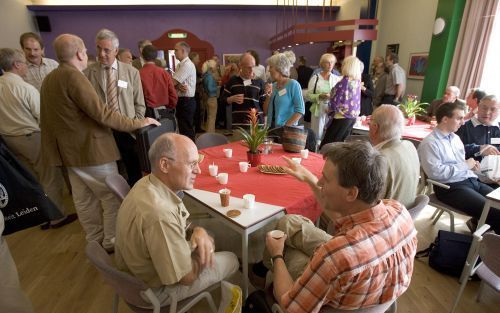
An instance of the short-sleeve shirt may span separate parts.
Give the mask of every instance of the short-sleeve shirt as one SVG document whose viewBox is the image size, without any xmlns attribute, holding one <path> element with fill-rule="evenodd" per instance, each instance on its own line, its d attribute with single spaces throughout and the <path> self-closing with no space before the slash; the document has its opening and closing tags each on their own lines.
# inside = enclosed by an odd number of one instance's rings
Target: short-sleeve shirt
<svg viewBox="0 0 500 313">
<path fill-rule="evenodd" d="M 389 95 L 395 95 L 395 86 L 398 85 L 402 85 L 403 87 L 403 95 L 406 84 L 406 75 L 404 70 L 397 63 L 392 66 L 390 73 L 387 76 L 386 86 L 385 93 Z"/>
<path fill-rule="evenodd" d="M 305 106 L 301 86 L 296 80 L 290 79 L 282 88 L 278 89 L 276 82 L 273 85 L 273 91 L 271 95 L 267 115 L 268 119 L 267 122 L 270 126 L 279 127 L 284 126 L 294 113 L 305 114 Z M 274 120 L 274 125 L 272 124 Z"/>
<path fill-rule="evenodd" d="M 45 77 L 52 71 L 57 68 L 59 64 L 54 60 L 47 58 L 43 58 L 40 66 L 36 65 L 32 63 L 28 62 L 28 70 L 24 78 L 25 81 L 35 87 L 39 91 L 40 91 L 42 83 Z"/>
<path fill-rule="evenodd" d="M 352 310 L 369 307 L 394 300 L 407 290 L 410 284 L 417 245 L 416 232 L 410 215 L 404 206 L 393 200 L 384 200 L 372 208 L 341 218 L 335 221 L 337 232 L 333 238 L 318 248 L 304 272 L 294 283 L 291 289 L 282 295 L 281 299 L 286 312 L 317 312 L 324 305 L 343 310 Z"/>
<path fill-rule="evenodd" d="M 177 65 L 175 73 L 173 75 L 173 79 L 182 84 L 187 84 L 187 92 L 182 92 L 178 90 L 178 97 L 195 97 L 196 81 L 196 67 L 188 57 L 186 57 Z"/>
<path fill-rule="evenodd" d="M 191 253 L 189 242 L 185 239 L 186 235 L 185 231 L 186 223 L 189 214 L 180 198 L 154 175 L 150 174 L 137 182 L 124 200 L 118 212 L 116 227 L 115 258 L 117 267 L 132 274 L 143 281 L 152 288 L 175 284 L 192 270 Z"/>
<path fill-rule="evenodd" d="M 6 72 L 0 79 L 0 134 L 10 136 L 20 136 L 29 134 L 40 131 L 39 123 L 40 119 L 40 94 L 33 86 L 27 83 L 17 74 Z"/>
</svg>

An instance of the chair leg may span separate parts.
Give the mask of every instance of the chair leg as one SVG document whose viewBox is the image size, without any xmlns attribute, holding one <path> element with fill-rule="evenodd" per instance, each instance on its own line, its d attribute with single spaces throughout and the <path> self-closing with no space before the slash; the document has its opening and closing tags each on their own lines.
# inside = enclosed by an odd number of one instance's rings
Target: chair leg
<svg viewBox="0 0 500 313">
<path fill-rule="evenodd" d="M 445 211 L 441 209 L 439 209 L 439 213 L 434 219 L 432 225 L 435 225 L 443 213 Z"/>
<path fill-rule="evenodd" d="M 119 298 L 118 294 L 115 294 L 113 299 L 112 310 L 113 313 L 117 313 L 118 311 L 119 302 Z"/>
<path fill-rule="evenodd" d="M 455 229 L 454 224 L 455 226 L 454 219 L 454 214 L 450 212 L 448 212 L 448 213 L 450 217 L 450 230 L 451 232 L 455 232 Z"/>
<path fill-rule="evenodd" d="M 468 271 L 469 275 L 468 276 L 464 278 L 460 286 L 459 291 L 457 295 L 450 313 L 454 313 L 458 305 L 462 294 L 469 279 L 470 275 L 470 270 L 468 269 L 469 273 Z"/>
<path fill-rule="evenodd" d="M 483 293 L 485 286 L 484 288 L 485 284 L 484 281 L 481 281 L 479 289 L 476 296 L 476 302 L 480 302 L 482 293 Z"/>
<path fill-rule="evenodd" d="M 441 209 L 436 208 L 431 217 L 430 216 L 430 220 L 433 220 L 436 215 L 437 215 L 440 210 Z"/>
</svg>

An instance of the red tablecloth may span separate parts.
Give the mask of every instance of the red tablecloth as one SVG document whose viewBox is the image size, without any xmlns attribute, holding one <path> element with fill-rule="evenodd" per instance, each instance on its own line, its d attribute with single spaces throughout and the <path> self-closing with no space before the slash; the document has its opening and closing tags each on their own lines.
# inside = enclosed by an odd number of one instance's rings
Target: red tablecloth
<svg viewBox="0 0 500 313">
<path fill-rule="evenodd" d="M 432 128 L 430 123 L 428 123 L 418 120 L 415 121 L 415 124 L 410 126 L 406 125 L 408 119 L 405 119 L 405 125 L 403 129 L 403 135 L 402 133 L 403 138 L 414 139 L 420 141 L 424 139 L 428 134 L 432 132 Z M 365 132 L 369 132 L 368 121 L 370 120 L 370 116 L 359 126 L 355 126 L 354 128 Z"/>
<path fill-rule="evenodd" d="M 256 201 L 285 207 L 288 214 L 300 214 L 309 218 L 314 221 L 320 216 L 321 210 L 317 204 L 308 185 L 298 181 L 290 175 L 274 175 L 261 173 L 257 168 L 251 167 L 246 174 L 239 171 L 239 162 L 248 160 L 245 152 L 249 149 L 238 142 L 204 149 L 199 152 L 205 156 L 200 166 L 201 174 L 197 176 L 194 187 L 198 189 L 215 192 L 225 187 L 219 184 L 215 178 L 209 175 L 208 166 L 213 163 L 218 165 L 218 173 L 229 173 L 227 188 L 231 190 L 231 196 L 240 197 L 248 193 L 256 194 Z M 283 155 L 290 157 L 300 157 L 300 153 L 286 153 L 280 145 L 274 145 L 272 154 L 262 156 L 261 164 L 280 165 L 286 165 Z M 324 162 L 321 155 L 310 152 L 308 159 L 303 159 L 301 164 L 320 178 Z M 223 148 L 233 148 L 232 158 L 225 158 Z"/>
</svg>

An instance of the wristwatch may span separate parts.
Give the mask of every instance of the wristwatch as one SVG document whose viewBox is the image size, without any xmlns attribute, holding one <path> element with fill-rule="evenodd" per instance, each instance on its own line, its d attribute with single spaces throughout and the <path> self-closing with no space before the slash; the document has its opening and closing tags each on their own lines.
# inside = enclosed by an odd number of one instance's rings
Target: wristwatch
<svg viewBox="0 0 500 313">
<path fill-rule="evenodd" d="M 272 266 L 273 268 L 274 266 L 274 262 L 275 260 L 280 258 L 284 260 L 284 256 L 282 255 L 274 255 L 276 256 L 272 256 L 270 261 Z"/>
</svg>

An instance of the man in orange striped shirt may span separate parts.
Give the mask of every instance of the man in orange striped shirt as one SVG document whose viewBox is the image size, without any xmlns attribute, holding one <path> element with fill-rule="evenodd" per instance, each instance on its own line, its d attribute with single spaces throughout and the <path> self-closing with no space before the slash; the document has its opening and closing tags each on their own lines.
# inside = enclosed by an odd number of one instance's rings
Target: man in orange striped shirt
<svg viewBox="0 0 500 313">
<path fill-rule="evenodd" d="M 388 305 L 405 292 L 409 286 L 413 269 L 413 261 L 417 245 L 416 232 L 410 215 L 404 206 L 393 200 L 378 200 L 384 191 L 387 171 L 387 165 L 384 157 L 367 143 L 363 142 L 338 143 L 327 153 L 322 178 L 318 180 L 315 176 L 303 167 L 289 160 L 288 173 L 309 184 L 325 213 L 334 221 L 335 232 L 332 236 L 314 227 L 310 220 L 294 215 L 287 215 L 279 221 L 278 226 L 286 235 L 279 239 L 274 239 L 269 233 L 266 239 L 267 250 L 271 256 L 275 297 L 282 308 L 287 312 L 317 312 L 324 306 L 345 310 L 351 310 L 370 307 L 384 303 Z"/>
</svg>

